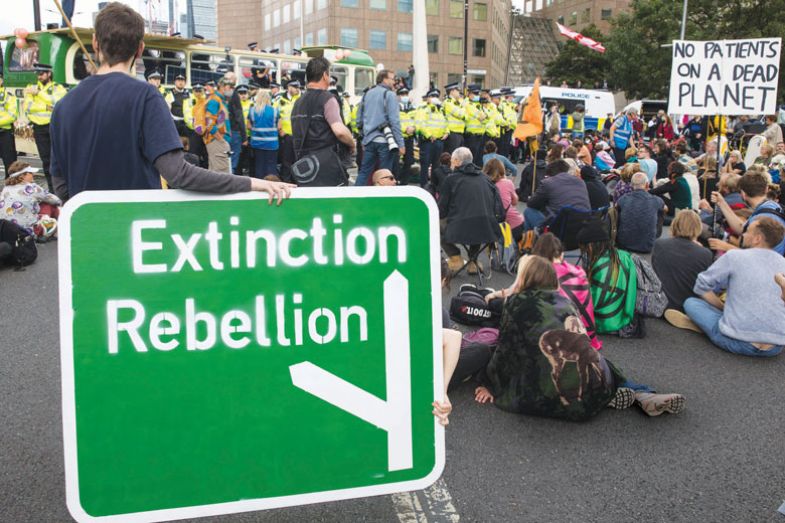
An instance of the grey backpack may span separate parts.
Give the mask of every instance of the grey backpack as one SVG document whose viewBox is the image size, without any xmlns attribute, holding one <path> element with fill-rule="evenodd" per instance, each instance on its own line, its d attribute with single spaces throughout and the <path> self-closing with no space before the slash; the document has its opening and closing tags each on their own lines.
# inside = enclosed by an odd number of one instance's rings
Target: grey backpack
<svg viewBox="0 0 785 523">
<path fill-rule="evenodd" d="M 636 266 L 637 278 L 637 293 L 635 311 L 643 316 L 652 317 L 661 317 L 667 308 L 668 300 L 662 288 L 661 282 L 650 263 L 638 255 L 632 254 L 632 258 Z"/>
</svg>

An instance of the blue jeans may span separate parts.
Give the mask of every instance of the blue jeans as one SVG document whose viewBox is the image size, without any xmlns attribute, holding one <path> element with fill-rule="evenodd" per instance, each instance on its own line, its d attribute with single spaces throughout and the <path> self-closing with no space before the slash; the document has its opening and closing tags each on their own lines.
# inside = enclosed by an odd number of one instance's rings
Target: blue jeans
<svg viewBox="0 0 785 523">
<path fill-rule="evenodd" d="M 390 151 L 387 142 L 370 142 L 364 146 L 362 163 L 359 170 L 357 178 L 355 182 L 355 186 L 365 186 L 374 170 L 377 160 L 379 164 L 378 168 L 393 170 L 395 160 L 398 154 L 398 150 Z"/>
<path fill-rule="evenodd" d="M 242 149 L 242 134 L 238 132 L 232 131 L 230 140 L 231 154 L 231 167 L 232 173 L 236 174 L 237 168 L 239 162 Z"/>
<path fill-rule="evenodd" d="M 684 303 L 684 311 L 694 323 L 698 325 L 715 345 L 726 351 L 737 354 L 756 357 L 772 357 L 778 355 L 782 350 L 783 346 L 775 346 L 768 350 L 760 350 L 750 343 L 728 337 L 721 333 L 719 329 L 719 322 L 722 317 L 722 311 L 711 305 L 702 299 L 693 297 L 687 299 Z"/>
<path fill-rule="evenodd" d="M 524 215 L 524 228 L 526 231 L 535 229 L 541 225 L 545 222 L 545 218 L 544 214 L 540 211 L 529 207 L 525 207 L 523 215 Z"/>
</svg>

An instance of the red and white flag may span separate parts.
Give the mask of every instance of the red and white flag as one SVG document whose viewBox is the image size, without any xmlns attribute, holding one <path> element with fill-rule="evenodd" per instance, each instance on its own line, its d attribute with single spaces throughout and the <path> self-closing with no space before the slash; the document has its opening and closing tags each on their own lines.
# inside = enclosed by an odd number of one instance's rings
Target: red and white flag
<svg viewBox="0 0 785 523">
<path fill-rule="evenodd" d="M 557 23 L 557 26 L 561 35 L 571 39 L 582 45 L 583 45 L 601 53 L 605 52 L 604 46 L 600 43 L 592 39 L 572 30 L 567 27 Z"/>
</svg>

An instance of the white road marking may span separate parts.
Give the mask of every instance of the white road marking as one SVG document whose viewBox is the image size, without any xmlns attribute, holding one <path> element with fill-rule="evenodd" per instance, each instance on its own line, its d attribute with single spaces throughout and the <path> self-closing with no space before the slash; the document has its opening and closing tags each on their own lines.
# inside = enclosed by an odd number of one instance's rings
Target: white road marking
<svg viewBox="0 0 785 523">
<path fill-rule="evenodd" d="M 452 498 L 443 479 L 440 479 L 426 490 L 400 493 L 391 496 L 400 523 L 457 523 L 461 520 L 453 503 Z"/>
</svg>

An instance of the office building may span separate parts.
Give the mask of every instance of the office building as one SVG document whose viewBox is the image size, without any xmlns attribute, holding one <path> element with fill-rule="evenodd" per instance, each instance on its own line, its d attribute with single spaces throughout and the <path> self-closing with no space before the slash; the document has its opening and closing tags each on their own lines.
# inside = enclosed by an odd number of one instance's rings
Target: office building
<svg viewBox="0 0 785 523">
<path fill-rule="evenodd" d="M 207 40 L 216 40 L 217 35 L 216 24 L 216 0 L 191 0 L 190 4 L 193 6 L 193 12 L 194 28 L 193 33 L 203 36 Z"/>
<path fill-rule="evenodd" d="M 550 19 L 579 32 L 584 28 L 592 23 L 596 26 L 606 35 L 610 30 L 610 19 L 620 12 L 629 10 L 630 0 L 524 0 L 524 13 Z"/>
<path fill-rule="evenodd" d="M 257 41 L 261 49 L 277 48 L 286 54 L 293 49 L 316 45 L 335 45 L 366 49 L 377 63 L 404 75 L 412 61 L 412 20 L 413 0 L 218 0 L 218 45 L 244 48 L 248 42 Z M 507 63 L 511 7 L 510 0 L 469 0 L 468 81 L 491 87 L 500 86 L 504 80 Z M 441 88 L 448 83 L 460 81 L 463 69 L 464 0 L 425 0 L 428 30 L 427 43 L 431 80 Z"/>
</svg>

